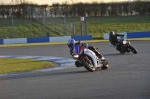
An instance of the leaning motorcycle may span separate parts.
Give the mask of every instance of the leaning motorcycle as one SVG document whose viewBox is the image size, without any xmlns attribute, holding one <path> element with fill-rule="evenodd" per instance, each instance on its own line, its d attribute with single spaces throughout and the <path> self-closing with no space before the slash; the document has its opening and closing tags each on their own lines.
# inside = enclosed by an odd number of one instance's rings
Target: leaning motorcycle
<svg viewBox="0 0 150 99">
<path fill-rule="evenodd" d="M 131 52 L 135 54 L 137 54 L 137 50 L 132 46 L 129 40 L 124 39 L 124 36 L 122 36 L 118 39 L 119 43 L 117 44 L 118 48 L 117 50 L 122 54 L 124 54 L 125 52 L 129 52 L 127 53 Z M 115 48 L 117 47 L 111 44 L 110 45 L 110 46 Z"/>
<path fill-rule="evenodd" d="M 75 60 L 75 65 L 78 67 L 83 67 L 84 66 L 88 71 L 93 72 L 98 69 L 100 68 L 102 69 L 106 69 L 110 66 L 109 65 L 106 59 L 102 56 L 101 58 L 97 57 L 95 53 L 91 50 L 87 48 L 85 48 L 81 50 L 80 51 L 80 47 L 78 45 L 74 45 L 74 53 L 73 57 L 76 61 Z"/>
</svg>

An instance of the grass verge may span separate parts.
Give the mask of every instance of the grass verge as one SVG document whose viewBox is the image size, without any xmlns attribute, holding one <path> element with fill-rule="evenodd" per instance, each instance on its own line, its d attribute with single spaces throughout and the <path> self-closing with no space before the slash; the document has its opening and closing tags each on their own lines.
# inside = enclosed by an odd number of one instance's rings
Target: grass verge
<svg viewBox="0 0 150 99">
<path fill-rule="evenodd" d="M 36 70 L 47 68 L 54 66 L 58 65 L 57 64 L 52 62 L 44 61 L 37 60 L 31 59 L 27 59 L 11 58 L 0 58 L 0 74 L 4 74 L 18 72 L 22 72 Z"/>
</svg>

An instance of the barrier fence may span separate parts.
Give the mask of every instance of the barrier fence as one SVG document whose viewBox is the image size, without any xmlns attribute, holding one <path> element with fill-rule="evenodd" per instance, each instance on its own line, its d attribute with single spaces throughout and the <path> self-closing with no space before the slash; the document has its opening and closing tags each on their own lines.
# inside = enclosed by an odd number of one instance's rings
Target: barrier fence
<svg viewBox="0 0 150 99">
<path fill-rule="evenodd" d="M 124 38 L 139 38 L 150 37 L 150 31 L 144 31 L 140 32 L 122 32 L 117 34 L 124 34 L 125 35 Z M 104 34 L 104 39 L 109 39 L 109 33 L 105 33 L 107 34 Z"/>
<path fill-rule="evenodd" d="M 80 35 L 82 36 L 66 36 L 50 37 L 45 37 L 29 38 L 18 38 L 4 39 L 0 39 L 0 44 L 17 44 L 21 43 L 19 44 L 24 43 L 33 43 L 48 42 L 66 42 L 70 39 L 72 38 L 76 40 L 92 40 L 92 35 L 82 35 L 84 36 Z M 118 34 L 123 34 L 125 35 L 124 38 L 139 38 L 150 37 L 150 31 L 145 31 L 141 32 L 123 32 Z M 104 34 L 104 39 L 108 39 L 109 37 L 109 33 L 105 33 L 107 34 Z"/>
<path fill-rule="evenodd" d="M 30 43 L 34 43 L 49 42 L 66 42 L 66 44 L 68 40 L 72 38 L 76 40 L 83 40 L 81 41 L 86 40 L 92 40 L 92 35 L 86 35 L 84 36 L 65 36 L 51 37 L 44 37 L 30 38 L 19 38 L 5 39 L 0 39 L 0 44 L 19 44 Z"/>
</svg>

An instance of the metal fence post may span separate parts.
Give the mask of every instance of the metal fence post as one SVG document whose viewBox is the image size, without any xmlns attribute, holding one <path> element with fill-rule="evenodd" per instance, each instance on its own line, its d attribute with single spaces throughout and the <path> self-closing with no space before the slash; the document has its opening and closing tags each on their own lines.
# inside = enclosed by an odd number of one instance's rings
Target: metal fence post
<svg viewBox="0 0 150 99">
<path fill-rule="evenodd" d="M 44 28 L 45 22 L 45 12 L 43 10 L 43 32 L 45 35 L 46 36 L 47 36 L 45 32 L 45 26 Z"/>
<path fill-rule="evenodd" d="M 85 18 L 84 21 L 84 25 L 85 31 L 85 35 L 87 35 L 87 31 L 86 24 L 86 17 L 83 18 Z"/>
<path fill-rule="evenodd" d="M 15 36 L 14 35 L 14 23 L 13 14 L 12 17 L 12 32 L 11 37 Z"/>
<path fill-rule="evenodd" d="M 83 33 L 83 22 L 81 22 L 81 36 Z"/>
<path fill-rule="evenodd" d="M 66 16 L 64 14 L 64 33 L 66 36 L 66 17 L 65 19 Z"/>
</svg>

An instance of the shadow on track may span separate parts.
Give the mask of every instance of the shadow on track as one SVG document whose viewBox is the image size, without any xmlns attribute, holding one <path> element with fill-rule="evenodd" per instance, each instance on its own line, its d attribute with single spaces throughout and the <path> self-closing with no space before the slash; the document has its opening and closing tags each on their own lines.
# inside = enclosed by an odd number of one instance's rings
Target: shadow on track
<svg viewBox="0 0 150 99">
<path fill-rule="evenodd" d="M 91 73 L 85 69 L 86 70 L 82 70 L 78 71 L 79 70 L 75 71 L 68 71 L 70 72 L 63 70 L 58 70 L 57 72 L 53 71 L 40 72 L 32 73 L 26 73 L 26 72 L 19 74 L 18 72 L 18 75 L 12 75 L 10 74 L 9 76 L 9 74 L 5 76 L 1 76 L 0 78 L 0 82 L 2 80 L 19 79 L 30 78 L 41 77 L 52 76 L 53 77 L 61 75 L 64 76 L 70 74 L 74 74 L 87 73 Z"/>
</svg>

